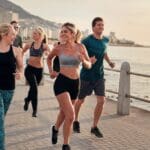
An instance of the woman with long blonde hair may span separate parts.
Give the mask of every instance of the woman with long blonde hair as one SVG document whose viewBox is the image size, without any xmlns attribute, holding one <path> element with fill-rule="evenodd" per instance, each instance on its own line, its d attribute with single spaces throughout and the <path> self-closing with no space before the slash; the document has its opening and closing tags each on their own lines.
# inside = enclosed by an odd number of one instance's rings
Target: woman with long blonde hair
<svg viewBox="0 0 150 150">
<path fill-rule="evenodd" d="M 48 55 L 48 54 L 50 50 L 48 45 L 46 41 L 46 36 L 44 30 L 40 27 L 38 27 L 34 29 L 32 34 L 33 42 L 27 43 L 23 48 L 23 54 L 28 50 L 29 50 L 29 54 L 30 56 L 28 60 L 28 63 L 25 69 L 25 77 L 29 84 L 29 89 L 27 97 L 24 99 L 25 103 L 24 106 L 24 110 L 27 111 L 29 106 L 30 100 L 32 104 L 33 113 L 32 111 L 32 117 L 37 117 L 37 113 L 38 97 L 38 86 L 41 80 L 42 80 L 43 72 L 43 57 L 44 53 Z"/>
<path fill-rule="evenodd" d="M 78 35 L 74 24 L 70 23 L 65 23 L 64 25 L 63 23 L 60 33 L 60 40 L 64 42 L 62 42 L 54 47 L 54 48 L 47 58 L 47 61 L 49 69 L 50 77 L 53 78 L 57 77 L 56 78 L 54 85 L 54 92 L 60 106 L 60 110 L 55 124 L 52 128 L 52 144 L 56 144 L 57 143 L 58 133 L 59 129 L 63 122 L 63 133 L 64 139 L 63 143 L 62 150 L 71 150 L 71 148 L 69 144 L 69 140 L 71 132 L 71 129 L 75 114 L 74 109 L 75 100 L 76 100 L 78 94 L 79 88 L 79 66 L 81 62 L 86 68 L 90 68 L 91 67 L 91 63 L 85 48 L 82 44 L 78 43 L 75 41 Z M 59 73 L 53 70 L 53 59 L 57 56 L 58 56 L 60 65 L 60 69 Z"/>
</svg>

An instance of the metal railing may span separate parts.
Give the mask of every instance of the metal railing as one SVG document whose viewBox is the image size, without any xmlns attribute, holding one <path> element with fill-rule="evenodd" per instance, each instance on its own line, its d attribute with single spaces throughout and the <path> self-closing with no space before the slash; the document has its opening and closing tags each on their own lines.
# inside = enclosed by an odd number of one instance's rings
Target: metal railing
<svg viewBox="0 0 150 150">
<path fill-rule="evenodd" d="M 130 102 L 130 98 L 131 98 L 145 102 L 150 103 L 150 100 L 148 99 L 138 97 L 134 95 L 131 95 L 130 92 L 130 75 L 133 75 L 143 77 L 150 78 L 150 75 L 140 74 L 141 73 L 130 72 L 130 64 L 127 62 L 123 62 L 121 66 L 121 69 L 120 70 L 116 69 L 105 68 L 105 70 L 115 72 L 120 73 L 119 85 L 119 89 L 118 91 L 114 91 L 110 89 L 106 89 L 106 92 L 111 92 L 109 93 L 117 94 L 118 96 L 117 109 L 117 113 L 120 115 L 128 115 L 129 113 Z M 49 75 L 49 73 L 44 73 L 44 75 Z"/>
<path fill-rule="evenodd" d="M 150 99 L 141 98 L 133 95 L 130 95 L 126 94 L 126 97 L 131 98 L 145 102 L 150 103 Z M 143 74 L 139 73 L 131 72 L 127 72 L 127 74 L 138 76 L 143 77 L 150 78 L 150 75 Z M 105 68 L 105 70 L 115 72 L 119 72 L 120 74 L 121 71 L 117 69 L 113 69 L 113 70 L 109 68 Z M 110 89 L 106 89 L 106 93 L 107 92 L 115 94 L 119 94 L 119 92 L 114 91 Z"/>
<path fill-rule="evenodd" d="M 112 89 L 106 89 L 106 92 L 109 92 L 114 94 L 118 94 L 118 102 L 117 113 L 123 115 L 127 115 L 129 114 L 130 98 L 131 98 L 145 102 L 150 103 L 150 99 L 141 98 L 130 94 L 130 75 L 133 75 L 143 77 L 150 78 L 150 75 L 140 74 L 141 73 L 130 72 L 130 66 L 128 62 L 123 62 L 121 66 L 121 70 L 105 68 L 105 70 L 110 71 L 116 72 L 120 73 L 119 88 L 119 92 L 111 90 Z"/>
<path fill-rule="evenodd" d="M 143 77 L 150 78 L 150 75 L 143 74 L 139 73 L 132 72 L 128 72 L 129 74 L 139 76 Z"/>
</svg>

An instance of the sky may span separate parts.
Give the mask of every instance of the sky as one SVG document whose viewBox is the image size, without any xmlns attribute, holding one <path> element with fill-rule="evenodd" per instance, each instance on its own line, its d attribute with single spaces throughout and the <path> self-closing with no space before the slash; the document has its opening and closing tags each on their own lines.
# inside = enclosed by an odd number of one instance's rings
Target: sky
<svg viewBox="0 0 150 150">
<path fill-rule="evenodd" d="M 115 32 L 117 38 L 122 39 L 124 38 L 130 40 L 134 41 L 139 44 L 150 45 L 150 0 L 8 0 L 20 6 L 24 9 L 31 13 L 31 14 L 36 15 L 48 20 L 53 21 L 60 23 L 68 22 L 68 21 L 73 23 L 81 30 L 89 29 L 91 32 L 91 22 L 93 18 L 99 16 L 103 18 L 105 26 L 104 34 L 108 36 L 110 32 Z"/>
</svg>

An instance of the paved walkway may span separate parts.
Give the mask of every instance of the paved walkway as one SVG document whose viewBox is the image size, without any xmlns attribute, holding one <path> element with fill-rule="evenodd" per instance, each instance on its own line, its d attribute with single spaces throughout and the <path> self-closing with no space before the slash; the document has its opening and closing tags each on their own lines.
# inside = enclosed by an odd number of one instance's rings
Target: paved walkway
<svg viewBox="0 0 150 150">
<path fill-rule="evenodd" d="M 131 112 L 129 116 L 120 116 L 116 114 L 116 102 L 108 100 L 106 101 L 101 119 L 101 123 L 99 125 L 104 135 L 105 138 L 99 139 L 90 134 L 90 130 L 92 122 L 92 117 L 95 100 L 93 96 L 86 98 L 86 101 L 81 110 L 80 118 L 81 124 L 81 134 L 73 133 L 71 139 L 71 144 L 72 150 L 150 150 L 150 112 L 149 112 L 134 108 L 131 108 Z M 60 130 L 58 144 L 54 146 L 51 144 L 50 135 L 50 126 L 54 124 L 58 110 L 58 104 L 53 94 L 53 83 L 49 81 L 46 81 L 45 85 L 39 87 L 39 102 L 38 117 L 36 118 L 31 117 L 32 110 L 31 109 L 31 105 L 28 112 L 23 112 L 23 100 L 27 93 L 28 87 L 24 85 L 24 81 L 19 81 L 17 84 L 16 93 L 6 118 L 6 138 L 7 150 L 61 150 L 62 141 L 62 127 Z"/>
</svg>

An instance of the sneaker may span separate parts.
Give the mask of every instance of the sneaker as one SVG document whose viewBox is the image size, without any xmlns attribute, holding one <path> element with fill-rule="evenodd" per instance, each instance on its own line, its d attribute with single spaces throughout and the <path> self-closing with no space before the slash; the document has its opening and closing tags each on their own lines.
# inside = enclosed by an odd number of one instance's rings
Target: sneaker
<svg viewBox="0 0 150 150">
<path fill-rule="evenodd" d="M 74 121 L 73 124 L 73 131 L 77 133 L 80 133 L 80 123 L 78 121 Z"/>
<path fill-rule="evenodd" d="M 62 148 L 62 150 L 71 150 L 71 147 L 67 144 L 68 145 L 63 145 Z"/>
<path fill-rule="evenodd" d="M 101 138 L 103 137 L 103 135 L 97 127 L 93 127 L 95 128 L 91 128 L 91 133 L 95 135 L 96 137 Z"/>
<path fill-rule="evenodd" d="M 24 107 L 24 111 L 27 111 L 28 110 L 29 102 L 27 98 L 25 98 L 24 101 L 25 102 Z"/>
<path fill-rule="evenodd" d="M 52 129 L 52 144 L 56 144 L 57 142 L 58 136 L 58 132 L 55 128 L 55 126 L 53 126 Z"/>
<path fill-rule="evenodd" d="M 33 111 L 32 116 L 33 117 L 37 117 L 37 111 Z"/>
</svg>

